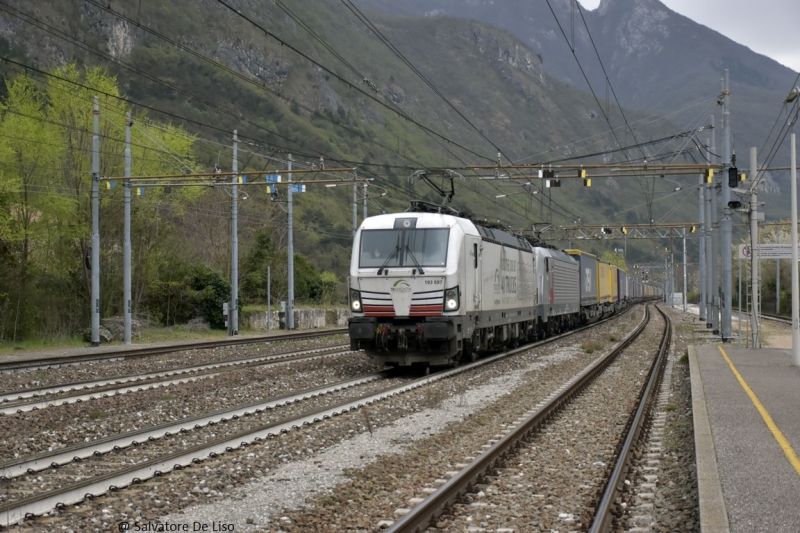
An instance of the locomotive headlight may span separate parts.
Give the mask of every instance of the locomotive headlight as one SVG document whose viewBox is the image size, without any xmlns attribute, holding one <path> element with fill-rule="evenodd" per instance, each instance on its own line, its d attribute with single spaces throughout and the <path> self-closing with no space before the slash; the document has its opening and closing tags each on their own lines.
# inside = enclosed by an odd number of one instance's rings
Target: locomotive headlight
<svg viewBox="0 0 800 533">
<path fill-rule="evenodd" d="M 356 312 L 360 312 L 362 308 L 360 297 L 360 291 L 350 289 L 350 306 L 352 311 Z"/>
<path fill-rule="evenodd" d="M 454 287 L 446 290 L 444 297 L 444 311 L 456 311 L 459 307 L 459 291 L 458 287 Z"/>
</svg>

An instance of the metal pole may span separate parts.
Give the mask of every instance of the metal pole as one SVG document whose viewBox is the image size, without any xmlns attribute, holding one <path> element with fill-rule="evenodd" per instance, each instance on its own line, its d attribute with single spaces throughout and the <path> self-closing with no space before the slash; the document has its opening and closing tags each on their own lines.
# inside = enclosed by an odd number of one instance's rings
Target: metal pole
<svg viewBox="0 0 800 533">
<path fill-rule="evenodd" d="M 750 225 L 751 247 L 751 315 L 752 337 L 752 347 L 756 349 L 760 348 L 758 325 L 759 305 L 759 252 L 758 248 L 757 203 L 757 193 L 755 185 L 755 179 L 753 179 L 750 189 Z M 757 149 L 751 146 L 750 153 L 750 168 L 751 176 L 756 176 L 757 172 Z"/>
<path fill-rule="evenodd" d="M 713 331 L 716 324 L 714 320 L 714 299 L 717 293 L 717 289 L 715 285 L 714 267 L 716 263 L 714 260 L 714 237 L 716 230 L 714 227 L 714 204 L 713 200 L 716 194 L 714 190 L 714 179 L 712 178 L 709 183 L 706 183 L 706 192 L 705 196 L 706 206 L 706 268 L 708 271 L 706 278 L 706 326 Z M 714 157 L 715 147 L 715 126 L 714 115 L 711 115 L 711 139 L 707 141 L 708 151 L 708 160 L 711 165 L 716 164 L 716 158 Z"/>
<path fill-rule="evenodd" d="M 712 267 L 711 263 L 712 251 L 712 241 L 711 210 L 712 208 L 711 203 L 713 180 L 712 183 L 706 183 L 704 187 L 705 191 L 704 195 L 705 211 L 704 226 L 705 224 L 706 278 L 706 324 L 707 328 L 712 328 L 713 306 Z M 709 157 L 710 162 L 713 163 L 713 156 L 710 152 Z M 714 123 L 714 118 L 712 114 L 711 119 L 712 127 Z"/>
<path fill-rule="evenodd" d="M 232 184 L 231 205 L 232 205 L 231 224 L 231 301 L 229 307 L 229 321 L 228 336 L 238 335 L 238 178 L 238 140 L 237 129 L 233 133 Z"/>
<path fill-rule="evenodd" d="M 132 309 L 131 300 L 131 201 L 130 179 L 124 179 L 124 213 L 123 280 L 124 336 L 123 340 L 126 345 L 131 344 L 131 313 Z M 131 131 L 132 125 L 131 112 L 126 113 L 126 142 L 124 156 L 124 173 L 125 177 L 131 177 Z"/>
<path fill-rule="evenodd" d="M 718 213 L 716 185 L 720 178 L 715 175 L 712 185 L 711 204 L 712 240 L 711 271 L 712 303 L 712 330 L 714 334 L 720 334 L 720 298 L 718 262 L 719 254 L 719 242 L 720 232 L 718 224 Z M 715 144 L 715 130 L 712 130 L 712 152 L 716 151 Z"/>
<path fill-rule="evenodd" d="M 267 272 L 267 318 L 268 332 L 271 332 L 271 266 L 268 265 Z"/>
<path fill-rule="evenodd" d="M 363 185 L 363 219 L 361 220 L 365 220 L 368 216 L 368 207 L 367 203 L 368 185 L 369 184 L 365 183 Z"/>
<path fill-rule="evenodd" d="M 706 299 L 707 295 L 706 282 L 706 275 L 705 236 L 704 215 L 705 213 L 703 175 L 700 176 L 699 199 L 699 258 L 700 290 L 699 321 L 705 321 L 706 315 Z"/>
<path fill-rule="evenodd" d="M 776 261 L 776 315 L 780 315 L 780 268 L 781 260 L 779 257 Z M 780 226 L 777 231 L 777 244 L 780 244 L 781 231 Z"/>
<path fill-rule="evenodd" d="M 671 295 L 670 297 L 671 292 L 669 284 L 668 267 L 668 257 L 665 253 L 665 267 L 664 271 L 665 275 L 665 304 L 669 303 L 671 307 Z"/>
<path fill-rule="evenodd" d="M 355 181 L 353 184 L 353 237 L 355 238 L 356 233 L 357 229 L 357 189 L 358 185 Z"/>
<path fill-rule="evenodd" d="M 683 309 L 685 313 L 687 309 L 687 262 L 686 243 L 686 239 L 685 228 L 683 228 Z"/>
<path fill-rule="evenodd" d="M 99 281 L 100 259 L 99 210 L 99 182 L 100 176 L 99 133 L 99 98 L 95 95 L 93 109 L 92 165 L 92 182 L 91 197 L 92 219 L 91 254 L 91 296 L 92 308 L 91 312 L 92 346 L 100 346 L 99 328 L 100 324 L 100 285 Z"/>
<path fill-rule="evenodd" d="M 727 177 L 727 168 L 733 165 L 732 160 L 731 135 L 729 76 L 729 71 L 725 68 L 723 82 L 723 121 L 724 143 L 724 158 L 721 178 L 722 196 L 722 219 L 721 223 L 722 235 L 721 251 L 722 261 L 722 341 L 726 342 L 732 338 L 732 293 L 732 221 L 731 210 L 728 204 L 730 200 L 730 189 Z"/>
<path fill-rule="evenodd" d="M 800 366 L 800 292 L 797 287 L 800 287 L 800 276 L 798 272 L 798 255 L 797 202 L 797 187 L 796 154 L 795 134 L 793 130 L 791 137 L 791 243 L 792 263 L 791 267 L 792 323 L 792 362 L 794 366 Z"/>
<path fill-rule="evenodd" d="M 738 270 L 739 268 L 738 277 L 738 332 L 739 342 L 738 344 L 741 348 L 742 342 L 742 319 L 741 315 L 742 285 L 742 277 L 741 273 L 742 265 L 741 257 L 739 257 L 738 262 Z"/>
<path fill-rule="evenodd" d="M 294 269 L 293 246 L 293 221 L 292 192 L 291 185 L 289 185 L 287 197 L 288 203 L 288 294 L 286 324 L 288 330 L 294 330 Z M 292 183 L 292 169 L 293 159 L 290 153 L 288 156 L 288 181 Z"/>
<path fill-rule="evenodd" d="M 670 261 L 670 278 L 671 300 L 671 307 L 675 307 L 675 301 L 674 297 L 675 295 L 674 291 L 675 287 L 675 274 L 674 253 L 671 246 Z"/>
</svg>

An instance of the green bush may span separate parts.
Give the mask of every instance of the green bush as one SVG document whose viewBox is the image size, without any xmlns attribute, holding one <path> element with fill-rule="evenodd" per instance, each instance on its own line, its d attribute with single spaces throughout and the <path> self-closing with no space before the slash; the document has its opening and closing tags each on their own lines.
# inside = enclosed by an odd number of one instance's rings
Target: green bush
<svg viewBox="0 0 800 533">
<path fill-rule="evenodd" d="M 172 261 L 159 266 L 159 279 L 151 284 L 144 306 L 154 318 L 166 325 L 183 324 L 194 318 L 203 318 L 213 329 L 224 329 L 226 324 L 221 305 L 230 299 L 230 285 L 220 274 L 202 263 L 191 264 Z"/>
<path fill-rule="evenodd" d="M 215 329 L 225 329 L 225 318 L 223 314 L 223 303 L 229 300 L 231 291 L 230 284 L 217 272 L 202 264 L 197 264 L 194 269 L 188 284 L 190 290 L 190 294 L 196 317 L 202 317 Z"/>
</svg>

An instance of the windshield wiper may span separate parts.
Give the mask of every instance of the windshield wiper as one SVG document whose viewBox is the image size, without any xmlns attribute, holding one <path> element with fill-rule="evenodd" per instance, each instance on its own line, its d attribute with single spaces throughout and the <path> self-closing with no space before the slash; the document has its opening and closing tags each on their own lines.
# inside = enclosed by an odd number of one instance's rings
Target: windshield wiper
<svg viewBox="0 0 800 533">
<path fill-rule="evenodd" d="M 387 258 L 377 271 L 377 275 L 381 275 L 384 269 L 392 258 L 400 251 L 400 246 L 398 243 L 392 252 Z"/>
<path fill-rule="evenodd" d="M 408 254 L 409 255 L 419 271 L 420 274 L 424 275 L 424 272 L 422 268 L 413 253 L 407 243 L 405 248 Z"/>
</svg>

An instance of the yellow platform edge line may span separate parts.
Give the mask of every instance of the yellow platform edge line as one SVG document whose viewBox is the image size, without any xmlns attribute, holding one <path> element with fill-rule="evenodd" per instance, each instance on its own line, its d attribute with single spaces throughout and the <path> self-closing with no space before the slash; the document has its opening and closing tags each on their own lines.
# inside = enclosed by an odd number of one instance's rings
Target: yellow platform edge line
<svg viewBox="0 0 800 533">
<path fill-rule="evenodd" d="M 786 456 L 798 475 L 800 475 L 800 460 L 788 441 L 778 427 L 766 409 L 738 371 L 723 348 L 718 345 L 719 349 L 735 376 L 746 393 L 749 397 Z"/>
</svg>

